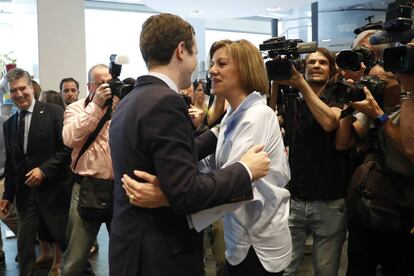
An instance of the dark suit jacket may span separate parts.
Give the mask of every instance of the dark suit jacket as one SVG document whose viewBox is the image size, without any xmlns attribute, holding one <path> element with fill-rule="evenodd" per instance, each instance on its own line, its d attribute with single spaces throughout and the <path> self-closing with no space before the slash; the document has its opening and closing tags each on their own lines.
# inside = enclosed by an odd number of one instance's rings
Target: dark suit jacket
<svg viewBox="0 0 414 276">
<path fill-rule="evenodd" d="M 189 229 L 186 215 L 207 208 L 223 204 L 252 198 L 252 190 L 250 178 L 245 168 L 239 162 L 224 169 L 204 175 L 198 173 L 197 163 L 198 159 L 214 151 L 215 136 L 209 131 L 200 136 L 197 145 L 201 147 L 197 153 L 191 122 L 186 105 L 180 96 L 159 79 L 151 76 L 138 77 L 135 90 L 122 100 L 118 106 L 111 123 L 109 140 L 113 164 L 115 184 L 114 199 L 114 216 L 111 226 L 110 249 L 110 275 L 149 275 L 153 276 L 162 275 L 192 276 L 203 275 L 203 234 Z M 134 168 L 158 175 L 162 189 L 169 201 L 171 208 L 143 209 L 131 205 L 123 189 L 120 179 L 124 173 L 132 176 Z"/>
<path fill-rule="evenodd" d="M 64 146 L 62 138 L 63 116 L 63 109 L 56 105 L 43 103 L 36 101 L 34 107 L 29 130 L 28 137 L 27 151 L 25 155 L 18 141 L 17 127 L 18 123 L 18 116 L 17 112 L 8 119 L 4 124 L 4 133 L 6 152 L 5 175 L 5 190 L 2 198 L 12 202 L 16 195 L 16 206 L 19 212 L 24 212 L 27 199 L 33 189 L 36 194 L 36 198 L 37 202 L 46 208 L 51 210 L 58 211 L 68 210 L 68 199 L 70 188 L 72 181 L 72 175 L 69 168 L 70 156 L 70 149 Z M 36 188 L 32 188 L 24 184 L 27 172 L 36 167 L 39 167 L 45 175 L 44 181 Z"/>
</svg>

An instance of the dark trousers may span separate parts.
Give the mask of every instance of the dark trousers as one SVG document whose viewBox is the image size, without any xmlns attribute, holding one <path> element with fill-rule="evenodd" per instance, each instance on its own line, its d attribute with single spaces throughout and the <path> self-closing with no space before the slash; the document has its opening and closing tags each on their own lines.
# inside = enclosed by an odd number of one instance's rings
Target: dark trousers
<svg viewBox="0 0 414 276">
<path fill-rule="evenodd" d="M 49 243 L 53 243 L 54 242 L 53 235 L 52 235 L 47 227 L 45 222 L 44 222 L 42 218 L 39 222 L 38 234 L 38 238 L 40 241 L 44 241 Z"/>
<path fill-rule="evenodd" d="M 376 276 L 376 267 L 380 264 L 384 276 L 405 276 L 414 275 L 414 238 L 408 232 L 404 233 L 375 230 L 364 227 L 356 222 L 350 222 L 348 230 L 349 231 L 348 246 L 348 263 L 347 276 Z"/>
<path fill-rule="evenodd" d="M 19 214 L 19 224 L 17 242 L 18 248 L 20 276 L 32 275 L 35 259 L 35 243 L 40 219 L 42 219 L 56 242 L 63 248 L 65 241 L 65 234 L 67 222 L 67 215 L 63 212 L 58 212 L 59 208 L 51 208 L 43 205 L 36 200 L 36 192 L 33 190 L 24 206 L 18 210 Z"/>
<path fill-rule="evenodd" d="M 225 271 L 225 275 L 228 276 L 253 276 L 251 275 L 258 276 L 282 276 L 284 271 L 282 271 L 275 273 L 270 272 L 266 271 L 261 263 L 254 250 L 251 246 L 245 259 L 239 264 L 235 266 L 230 265 L 226 260 Z"/>
</svg>

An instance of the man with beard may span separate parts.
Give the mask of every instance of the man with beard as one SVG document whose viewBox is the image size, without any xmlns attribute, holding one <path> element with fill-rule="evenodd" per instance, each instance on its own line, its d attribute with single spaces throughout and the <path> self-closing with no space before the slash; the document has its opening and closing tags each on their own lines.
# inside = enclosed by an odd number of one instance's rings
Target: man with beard
<svg viewBox="0 0 414 276">
<path fill-rule="evenodd" d="M 60 92 L 66 106 L 78 100 L 79 92 L 79 82 L 74 79 L 70 77 L 71 78 L 66 78 L 62 79 L 59 86 Z"/>
<path fill-rule="evenodd" d="M 291 169 L 291 180 L 287 187 L 291 193 L 291 205 L 289 221 L 293 247 L 292 260 L 284 275 L 297 275 L 303 255 L 305 242 L 310 232 L 313 238 L 313 262 L 315 275 L 337 275 L 339 266 L 342 247 L 345 238 L 346 230 L 345 201 L 345 178 L 341 166 L 341 156 L 335 147 L 335 138 L 338 127 L 341 110 L 335 103 L 332 86 L 336 77 L 335 61 L 331 53 L 326 48 L 318 48 L 316 52 L 307 55 L 305 62 L 305 73 L 304 77 L 292 67 L 293 75 L 291 79 L 279 83 L 297 88 L 300 92 L 297 98 L 297 111 L 294 118 L 295 124 L 294 134 L 289 150 L 289 161 Z"/>
</svg>

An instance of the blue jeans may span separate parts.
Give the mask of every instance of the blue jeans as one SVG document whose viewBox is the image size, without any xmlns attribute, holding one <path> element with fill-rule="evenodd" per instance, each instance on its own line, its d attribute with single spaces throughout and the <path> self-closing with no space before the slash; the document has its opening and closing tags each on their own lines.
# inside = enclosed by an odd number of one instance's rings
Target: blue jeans
<svg viewBox="0 0 414 276">
<path fill-rule="evenodd" d="M 346 234 L 347 227 L 346 222 L 346 212 L 345 199 L 341 199 L 330 201 L 304 201 L 292 199 L 291 204 L 289 220 L 289 226 L 292 237 L 292 261 L 286 269 L 284 275 L 292 276 L 297 274 L 303 257 L 305 242 L 309 233 L 313 234 L 313 248 L 312 253 L 315 276 L 333 276 L 338 275 L 341 253 Z"/>
<path fill-rule="evenodd" d="M 80 187 L 78 183 L 74 183 L 69 213 L 69 219 L 66 233 L 68 246 L 64 252 L 62 275 L 69 276 L 76 276 L 83 275 L 84 270 L 87 265 L 89 251 L 95 241 L 101 225 L 103 223 L 86 220 L 80 217 L 77 209 L 79 198 L 79 191 Z M 109 232 L 109 222 L 107 222 L 107 228 Z"/>
</svg>

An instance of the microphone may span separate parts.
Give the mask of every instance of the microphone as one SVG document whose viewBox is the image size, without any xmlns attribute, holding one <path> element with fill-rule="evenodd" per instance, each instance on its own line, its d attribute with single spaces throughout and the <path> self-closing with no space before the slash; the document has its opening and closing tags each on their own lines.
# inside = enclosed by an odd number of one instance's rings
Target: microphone
<svg viewBox="0 0 414 276">
<path fill-rule="evenodd" d="M 121 65 L 125 64 L 129 64 L 129 57 L 126 55 L 118 55 L 115 57 L 115 61 L 114 59 L 115 64 Z"/>
</svg>

